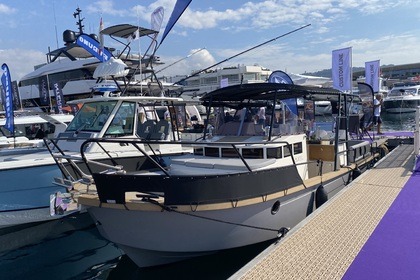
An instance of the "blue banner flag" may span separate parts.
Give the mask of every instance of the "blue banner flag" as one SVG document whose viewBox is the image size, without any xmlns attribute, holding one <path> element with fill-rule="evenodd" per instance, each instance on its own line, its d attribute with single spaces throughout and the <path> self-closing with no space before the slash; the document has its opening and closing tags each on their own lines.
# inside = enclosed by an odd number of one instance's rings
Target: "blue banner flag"
<svg viewBox="0 0 420 280">
<path fill-rule="evenodd" d="M 50 101 L 48 80 L 47 76 L 43 76 L 39 77 L 39 82 L 38 87 L 39 85 L 39 91 L 40 105 L 44 105 L 42 106 L 48 105 L 50 104 L 49 100 Z"/>
<path fill-rule="evenodd" d="M 13 101 L 14 105 L 14 109 L 17 110 L 21 107 L 20 100 L 19 91 L 17 81 L 13 81 L 12 84 Z"/>
<path fill-rule="evenodd" d="M 104 48 L 102 49 L 99 42 L 89 36 L 85 34 L 81 34 L 77 39 L 77 45 L 81 46 L 82 47 L 92 55 L 96 57 L 99 61 L 104 62 L 109 60 L 112 56 L 112 55 L 108 50 Z"/>
<path fill-rule="evenodd" d="M 293 84 L 294 84 L 293 81 L 288 74 L 282 71 L 278 70 L 274 71 L 273 71 L 269 77 L 268 82 L 272 83 Z M 287 99 L 283 100 L 283 102 L 293 114 L 298 115 L 297 99 L 295 98 L 290 98 L 292 99 Z"/>
<path fill-rule="evenodd" d="M 161 44 L 175 24 L 181 16 L 192 0 L 178 0 L 175 5 L 174 9 L 166 26 L 161 40 L 160 43 Z"/>
<path fill-rule="evenodd" d="M 63 113 L 64 97 L 62 90 L 62 89 L 57 81 L 53 84 L 53 88 L 56 100 L 56 113 L 62 114 Z"/>
<path fill-rule="evenodd" d="M 3 63 L 2 68 L 2 72 L 1 81 L 5 95 L 4 105 L 5 109 L 6 117 L 6 121 L 5 128 L 8 129 L 14 136 L 14 120 L 13 103 L 13 99 L 12 84 L 9 69 L 7 65 Z"/>
</svg>

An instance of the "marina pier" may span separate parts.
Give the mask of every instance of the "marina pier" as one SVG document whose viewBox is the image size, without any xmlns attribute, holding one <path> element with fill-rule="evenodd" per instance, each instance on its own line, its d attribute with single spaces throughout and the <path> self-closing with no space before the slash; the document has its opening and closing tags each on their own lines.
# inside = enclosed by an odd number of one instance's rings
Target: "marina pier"
<svg viewBox="0 0 420 280">
<path fill-rule="evenodd" d="M 356 179 L 340 193 L 291 230 L 284 238 L 269 247 L 253 260 L 232 276 L 230 279 L 286 279 L 413 279 L 419 276 L 418 257 L 420 226 L 417 219 L 420 214 L 420 164 L 415 162 L 418 155 L 418 150 L 413 149 L 413 145 L 400 145 L 369 170 Z"/>
</svg>

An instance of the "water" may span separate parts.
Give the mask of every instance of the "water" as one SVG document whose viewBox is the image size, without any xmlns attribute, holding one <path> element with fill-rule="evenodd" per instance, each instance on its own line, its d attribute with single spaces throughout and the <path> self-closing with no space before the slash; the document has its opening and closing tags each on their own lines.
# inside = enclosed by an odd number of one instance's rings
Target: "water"
<svg viewBox="0 0 420 280">
<path fill-rule="evenodd" d="M 414 131 L 415 129 L 415 113 L 390 114 L 383 113 L 382 112 L 381 117 L 383 121 L 382 127 L 384 131 Z"/>
<path fill-rule="evenodd" d="M 270 242 L 233 250 L 228 250 L 215 254 L 196 258 L 172 264 L 151 268 L 139 268 L 114 244 L 102 238 L 92 221 L 86 213 L 78 216 L 56 221 L 48 222 L 27 227 L 10 232 L 0 231 L 0 279 L 64 279 L 113 279 L 117 280 L 144 279 L 162 279 L 166 278 L 187 279 L 226 279 L 242 267 L 263 250 L 270 245 Z"/>
<path fill-rule="evenodd" d="M 16 229 L 12 231 L 0 229 L 0 279 L 104 279 L 128 279 L 162 279 L 166 278 L 179 279 L 227 279 L 266 248 L 271 242 L 221 252 L 216 254 L 200 257 L 177 263 L 151 268 L 139 268 L 114 244 L 102 238 L 88 215 L 84 214 L 76 217 L 69 217 L 62 220 L 49 222 Z M 383 114 L 383 131 L 399 130 L 408 131 L 414 131 L 414 114 Z"/>
</svg>

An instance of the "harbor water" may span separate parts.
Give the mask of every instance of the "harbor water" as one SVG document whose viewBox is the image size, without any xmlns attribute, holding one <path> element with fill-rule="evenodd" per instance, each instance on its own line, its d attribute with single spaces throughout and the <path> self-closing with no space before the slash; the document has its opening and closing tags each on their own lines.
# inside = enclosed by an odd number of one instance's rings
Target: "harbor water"
<svg viewBox="0 0 420 280">
<path fill-rule="evenodd" d="M 225 251 L 172 264 L 149 268 L 139 268 L 114 244 L 102 238 L 89 216 L 86 212 L 80 215 L 50 222 L 24 226 L 12 230 L 0 229 L 0 279 L 163 279 L 167 278 L 176 279 L 226 279 L 233 274 L 267 247 L 271 242 Z M 414 131 L 414 113 L 396 114 L 383 114 L 383 131 Z"/>
</svg>

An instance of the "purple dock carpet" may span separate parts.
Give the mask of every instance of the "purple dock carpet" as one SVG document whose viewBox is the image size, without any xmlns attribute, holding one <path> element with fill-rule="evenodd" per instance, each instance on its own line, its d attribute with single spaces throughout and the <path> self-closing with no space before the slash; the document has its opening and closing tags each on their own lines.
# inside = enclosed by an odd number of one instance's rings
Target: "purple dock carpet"
<svg viewBox="0 0 420 280">
<path fill-rule="evenodd" d="M 420 279 L 420 159 L 417 158 L 415 170 L 389 209 L 344 275 L 343 279 L 379 279 L 383 280 L 410 279 Z"/>
</svg>

